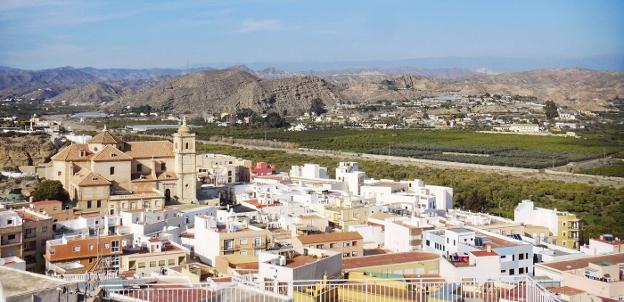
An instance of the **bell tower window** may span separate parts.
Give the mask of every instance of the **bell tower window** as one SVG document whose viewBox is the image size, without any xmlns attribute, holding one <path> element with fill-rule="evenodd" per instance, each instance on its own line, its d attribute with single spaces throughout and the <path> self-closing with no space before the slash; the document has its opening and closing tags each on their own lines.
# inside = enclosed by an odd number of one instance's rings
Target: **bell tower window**
<svg viewBox="0 0 624 302">
<path fill-rule="evenodd" d="M 115 167 L 110 167 L 109 171 L 110 173 L 110 175 L 114 175 L 115 171 Z"/>
<path fill-rule="evenodd" d="M 185 149 L 189 149 L 189 144 L 187 141 L 185 144 Z"/>
</svg>

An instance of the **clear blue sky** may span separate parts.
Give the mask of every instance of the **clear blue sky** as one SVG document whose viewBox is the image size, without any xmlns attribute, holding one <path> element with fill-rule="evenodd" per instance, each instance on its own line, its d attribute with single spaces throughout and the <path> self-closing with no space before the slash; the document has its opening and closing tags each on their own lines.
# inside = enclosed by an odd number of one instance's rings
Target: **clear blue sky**
<svg viewBox="0 0 624 302">
<path fill-rule="evenodd" d="M 624 54 L 624 0 L 556 1 L 552 0 L 430 1 L 301 1 L 289 0 L 237 1 L 103 1 L 93 0 L 75 1 L 0 0 L 0 65 L 34 69 L 63 66 L 126 67 L 134 68 L 153 67 L 180 67 L 216 64 L 267 62 L 310 62 L 392 60 L 434 57 L 514 57 L 537 58 L 580 57 Z"/>
</svg>

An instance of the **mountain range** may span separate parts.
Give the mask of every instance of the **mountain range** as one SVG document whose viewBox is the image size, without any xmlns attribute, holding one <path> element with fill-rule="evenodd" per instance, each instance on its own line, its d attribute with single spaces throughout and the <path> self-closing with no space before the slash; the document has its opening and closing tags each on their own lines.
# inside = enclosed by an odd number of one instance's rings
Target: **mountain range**
<svg viewBox="0 0 624 302">
<path fill-rule="evenodd" d="M 71 104 L 101 105 L 113 109 L 125 106 L 146 105 L 175 112 L 196 112 L 200 111 L 219 112 L 226 111 L 231 112 L 237 108 L 250 108 L 260 112 L 274 111 L 300 113 L 306 110 L 313 99 L 320 97 L 328 106 L 340 100 L 357 103 L 381 100 L 409 100 L 420 96 L 449 93 L 467 95 L 492 94 L 534 96 L 542 100 L 552 100 L 562 105 L 581 110 L 604 110 L 607 100 L 624 95 L 624 73 L 599 71 L 576 68 L 534 70 L 523 72 L 496 73 L 486 70 L 475 70 L 459 68 L 424 68 L 402 67 L 367 69 L 348 69 L 332 71 L 311 71 L 289 72 L 273 68 L 255 70 L 242 65 L 223 69 L 202 68 L 186 69 L 103 69 L 66 67 L 34 71 L 0 67 L 0 98 L 13 97 L 65 101 Z"/>
</svg>

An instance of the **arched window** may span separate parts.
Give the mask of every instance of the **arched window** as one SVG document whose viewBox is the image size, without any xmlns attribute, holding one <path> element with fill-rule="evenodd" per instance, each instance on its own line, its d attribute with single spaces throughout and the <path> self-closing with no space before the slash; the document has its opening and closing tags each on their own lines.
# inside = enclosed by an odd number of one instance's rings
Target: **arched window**
<svg viewBox="0 0 624 302">
<path fill-rule="evenodd" d="M 115 171 L 115 167 L 111 166 L 109 170 L 110 174 L 110 175 L 114 175 Z"/>
<path fill-rule="evenodd" d="M 185 144 L 185 149 L 189 149 L 189 144 L 187 141 Z"/>
</svg>

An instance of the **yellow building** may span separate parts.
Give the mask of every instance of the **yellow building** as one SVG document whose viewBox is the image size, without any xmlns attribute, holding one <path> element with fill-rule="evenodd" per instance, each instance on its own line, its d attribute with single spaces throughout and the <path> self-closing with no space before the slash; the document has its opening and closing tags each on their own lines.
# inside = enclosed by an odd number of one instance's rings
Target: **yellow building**
<svg viewBox="0 0 624 302">
<path fill-rule="evenodd" d="M 368 219 L 369 208 L 366 206 L 354 206 L 350 207 L 346 206 L 340 206 L 336 207 L 328 207 L 323 210 L 324 214 L 328 219 L 331 226 L 338 227 L 344 231 L 349 231 L 349 226 L 352 225 L 365 224 Z"/>
<path fill-rule="evenodd" d="M 120 272 L 132 271 L 138 275 L 148 275 L 153 272 L 158 272 L 162 269 L 182 265 L 187 263 L 190 251 L 182 246 L 172 242 L 164 242 L 155 238 L 151 238 L 146 246 L 136 248 L 129 248 L 125 249 L 123 254 L 120 258 Z"/>
<path fill-rule="evenodd" d="M 86 144 L 72 144 L 64 148 L 52 157 L 51 165 L 45 169 L 45 178 L 60 181 L 68 192 L 72 200 L 76 202 L 78 209 L 84 212 L 94 212 L 115 214 L 124 209 L 137 209 L 148 208 L 156 210 L 162 209 L 167 201 L 174 199 L 188 203 L 196 200 L 195 136 L 183 120 L 183 124 L 173 136 L 173 143 L 168 141 L 150 141 L 126 142 L 109 132 L 106 128 L 94 137 Z"/>
<path fill-rule="evenodd" d="M 558 229 L 557 240 L 556 244 L 565 247 L 573 249 L 579 249 L 580 245 L 580 232 L 581 224 L 580 219 L 577 218 L 576 215 L 568 212 L 558 212 L 557 214 L 558 222 Z"/>
<path fill-rule="evenodd" d="M 252 226 L 245 223 L 235 222 L 229 222 L 225 224 L 219 224 L 211 217 L 203 215 L 195 217 L 195 243 L 194 252 L 203 262 L 216 267 L 216 262 L 218 256 L 229 255 L 243 255 L 256 256 L 261 251 L 266 250 L 269 245 L 272 241 L 272 235 L 270 231 Z"/>
</svg>

